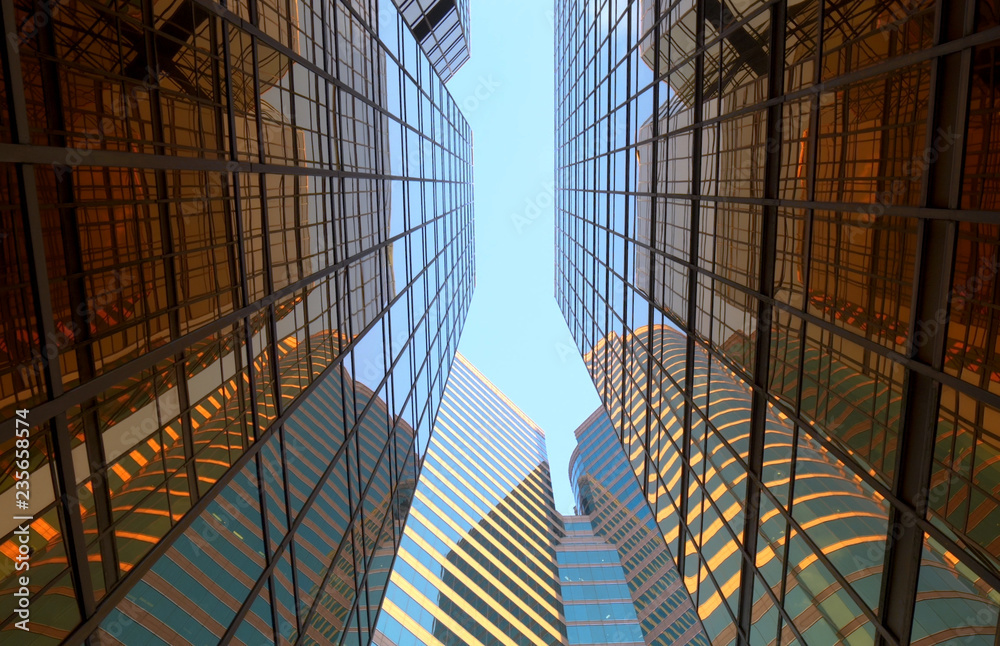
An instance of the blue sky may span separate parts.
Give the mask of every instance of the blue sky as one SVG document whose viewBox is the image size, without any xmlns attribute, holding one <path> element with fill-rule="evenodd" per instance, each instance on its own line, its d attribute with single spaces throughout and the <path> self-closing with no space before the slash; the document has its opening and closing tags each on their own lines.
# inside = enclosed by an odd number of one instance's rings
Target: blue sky
<svg viewBox="0 0 1000 646">
<path fill-rule="evenodd" d="M 448 83 L 448 89 L 461 108 L 474 133 L 476 257 L 477 286 L 458 350 L 546 432 L 557 509 L 571 514 L 573 503 L 567 472 L 569 456 L 576 443 L 572 432 L 601 404 L 554 298 L 553 150 L 553 38 L 552 5 L 531 0 L 510 0 L 503 2 L 481 1 L 471 3 L 471 59 Z"/>
</svg>

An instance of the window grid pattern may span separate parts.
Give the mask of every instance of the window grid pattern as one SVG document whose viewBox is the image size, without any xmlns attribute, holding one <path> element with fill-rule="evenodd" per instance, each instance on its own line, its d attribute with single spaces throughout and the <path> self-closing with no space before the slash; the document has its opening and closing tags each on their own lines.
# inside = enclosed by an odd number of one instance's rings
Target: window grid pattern
<svg viewBox="0 0 1000 646">
<path fill-rule="evenodd" d="M 643 646 L 645 642 L 618 552 L 610 543 L 596 534 L 587 516 L 563 517 L 566 528 L 565 535 L 561 540 L 556 553 L 563 595 L 568 644 L 618 644 L 634 646 Z"/>
<path fill-rule="evenodd" d="M 470 59 L 470 23 L 469 0 L 394 0 L 408 26 L 409 25 L 432 66 L 446 82 Z"/>
<path fill-rule="evenodd" d="M 995 2 L 955 3 L 930 0 L 909 5 L 871 0 L 834 3 L 811 0 L 743 4 L 702 0 L 561 0 L 556 3 L 556 296 L 618 435 L 713 644 L 942 643 L 958 638 L 991 645 L 997 633 L 1000 578 L 996 452 L 1000 421 L 996 416 L 997 237 L 988 142 L 996 125 L 993 61 L 999 40 Z M 854 513 L 865 519 L 849 525 L 837 513 Z"/>
<path fill-rule="evenodd" d="M 109 5 L 84 1 L 61 7 L 43 27 L 19 32 L 18 57 L 4 61 L 3 232 L 5 276 L 0 377 L 2 496 L 14 498 L 15 409 L 31 408 L 32 623 L 37 644 L 90 639 L 104 643 L 368 643 L 474 288 L 471 130 L 397 11 L 388 3 L 336 0 L 297 4 L 251 0 L 210 7 L 197 3 Z M 3 13 L 28 26 L 37 7 L 17 0 Z M 14 632 L 13 594 L 2 594 L 0 632 Z M 0 533 L 0 550 L 9 558 L 19 547 L 8 518 Z M 0 592 L 16 590 L 15 572 L 4 572 Z"/>
</svg>

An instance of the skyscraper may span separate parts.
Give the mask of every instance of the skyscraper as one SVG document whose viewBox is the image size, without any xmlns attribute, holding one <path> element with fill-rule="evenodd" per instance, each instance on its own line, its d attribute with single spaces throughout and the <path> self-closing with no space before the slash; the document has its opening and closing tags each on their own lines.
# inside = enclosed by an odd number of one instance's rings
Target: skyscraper
<svg viewBox="0 0 1000 646">
<path fill-rule="evenodd" d="M 648 646 L 707 646 L 709 642 L 674 563 L 674 559 L 658 530 L 643 493 L 621 448 L 616 430 L 604 409 L 600 407 L 576 431 L 577 444 L 570 461 L 570 481 L 576 496 L 578 513 L 585 514 L 596 535 L 602 538 L 617 551 L 636 617 L 642 631 L 642 642 Z"/>
<path fill-rule="evenodd" d="M 399 12 L 388 2 L 144 2 L 127 5 L 72 3 L 52 8 L 17 0 L 4 6 L 0 128 L 4 284 L 0 322 L 0 465 L 15 463 L 15 410 L 29 410 L 30 531 L 30 634 L 15 627 L 17 523 L 7 514 L 0 523 L 0 634 L 25 643 L 367 643 L 473 291 L 471 131 L 439 77 L 455 70 L 431 66 Z M 7 469 L 0 483 L 5 509 L 15 509 L 15 475 Z"/>
<path fill-rule="evenodd" d="M 644 646 L 643 635 L 618 553 L 615 547 L 595 534 L 588 516 L 570 516 L 562 518 L 564 534 L 557 548 L 556 556 L 559 567 L 559 577 L 566 620 L 567 642 L 570 646 L 595 644 Z"/>
<path fill-rule="evenodd" d="M 790 1 L 758 3 L 632 1 L 598 7 L 569 0 L 557 2 L 557 298 L 713 643 L 943 643 L 952 638 L 992 645 L 996 634 L 1000 579 L 1000 477 L 996 458 L 1000 440 L 1000 356 L 991 331 L 1000 324 L 1000 225 L 996 225 L 997 161 L 987 154 L 997 123 L 995 75 L 987 73 L 999 45 L 995 2 Z"/>
<path fill-rule="evenodd" d="M 433 67 L 437 70 L 443 81 L 447 81 L 470 58 L 470 20 L 468 0 L 394 0 Z"/>
<path fill-rule="evenodd" d="M 562 524 L 555 510 L 543 432 L 459 354 L 449 381 L 412 505 L 373 643 L 379 646 L 422 644 L 481 646 L 510 643 L 527 645 L 564 644 L 565 630 L 555 550 Z"/>
<path fill-rule="evenodd" d="M 754 602 L 751 641 L 762 643 L 866 643 L 876 638 L 868 614 L 878 598 L 888 525 L 888 503 L 833 453 L 800 428 L 793 427 L 779 410 L 768 413 L 763 482 L 767 489 L 758 536 L 760 547 L 754 564 L 758 595 Z M 735 610 L 742 573 L 740 552 L 745 478 L 740 471 L 750 452 L 746 430 L 752 396 L 745 384 L 699 349 L 696 356 L 695 397 L 703 414 L 694 426 L 696 432 L 687 462 L 696 466 L 686 514 L 680 508 L 683 455 L 678 444 L 684 433 L 679 408 L 666 402 L 656 416 L 667 423 L 649 438 L 659 467 L 648 472 L 647 496 L 668 546 L 687 535 L 683 560 L 687 587 L 713 643 L 730 643 L 736 634 Z M 998 598 L 941 544 L 930 537 L 925 544 L 918 565 L 922 573 L 911 643 L 938 644 L 961 637 L 969 643 L 989 644 L 995 637 Z M 632 350 L 623 350 L 621 340 L 610 336 L 588 358 L 593 371 L 606 355 L 635 352 L 641 359 L 649 342 L 661 360 L 674 365 L 686 355 L 684 335 L 667 326 L 638 330 Z M 630 375 L 641 388 L 650 383 L 655 400 L 681 401 L 679 387 L 654 364 L 649 373 L 641 368 Z M 608 376 L 598 376 L 599 385 L 618 389 L 627 374 L 616 366 Z M 633 452 L 645 461 L 641 442 L 632 441 Z"/>
<path fill-rule="evenodd" d="M 543 432 L 464 358 L 459 356 L 444 396 L 374 638 L 376 646 L 412 645 L 584 644 L 707 644 L 700 624 L 626 460 L 607 450 L 615 435 L 606 414 L 594 415 L 580 428 L 581 446 L 574 455 L 572 480 L 585 515 L 564 517 L 555 510 Z"/>
</svg>

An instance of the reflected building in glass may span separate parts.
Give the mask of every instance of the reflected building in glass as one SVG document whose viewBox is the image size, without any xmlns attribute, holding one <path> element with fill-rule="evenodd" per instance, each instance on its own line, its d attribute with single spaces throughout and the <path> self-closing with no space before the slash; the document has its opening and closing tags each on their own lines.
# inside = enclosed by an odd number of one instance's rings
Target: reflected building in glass
<svg viewBox="0 0 1000 646">
<path fill-rule="evenodd" d="M 38 22 L 35 5 L 16 0 L 2 11 L 6 41 L 0 85 L 0 220 L 6 281 L 0 291 L 0 465 L 0 503 L 14 510 L 15 410 L 29 409 L 31 633 L 23 643 L 368 643 L 474 287 L 471 131 L 440 79 L 448 70 L 433 67 L 394 5 L 333 0 L 313 4 L 154 2 L 110 6 L 70 3 Z M 25 639 L 14 626 L 16 526 L 8 514 L 0 523 L 0 633 Z"/>
<path fill-rule="evenodd" d="M 553 645 L 566 643 L 556 552 L 562 523 L 555 509 L 543 432 L 460 354 L 452 371 L 420 477 L 373 641 L 377 646 L 406 645 L 491 646 L 496 644 Z"/>
<path fill-rule="evenodd" d="M 641 629 L 640 643 L 650 646 L 708 646 L 709 642 L 674 563 L 674 559 L 657 528 L 642 491 L 620 446 L 616 429 L 604 409 L 600 407 L 576 431 L 577 446 L 570 460 L 570 481 L 575 494 L 578 513 L 584 514 L 581 532 L 592 526 L 594 535 L 617 551 L 617 559 L 623 570 L 634 614 Z M 571 614 L 567 602 L 567 626 Z"/>
<path fill-rule="evenodd" d="M 556 4 L 557 168 L 556 296 L 594 378 L 623 448 L 713 644 L 939 644 L 962 638 L 971 644 L 995 644 L 1000 584 L 1000 324 L 1000 234 L 996 159 L 987 153 L 998 130 L 994 65 L 1000 35 L 996 3 L 786 0 L 765 3 L 637 0 L 596 7 L 574 0 Z"/>
</svg>

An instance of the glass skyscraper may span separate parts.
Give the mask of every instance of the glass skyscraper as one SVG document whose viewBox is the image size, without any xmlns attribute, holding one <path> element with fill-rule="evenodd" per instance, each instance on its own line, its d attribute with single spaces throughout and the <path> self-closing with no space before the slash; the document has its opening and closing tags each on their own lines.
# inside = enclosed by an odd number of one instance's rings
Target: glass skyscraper
<svg viewBox="0 0 1000 646">
<path fill-rule="evenodd" d="M 565 613 L 568 644 L 572 646 L 581 645 L 614 645 L 644 646 L 643 636 L 617 549 L 596 534 L 588 516 L 563 517 L 564 535 L 558 546 L 556 554 Z"/>
<path fill-rule="evenodd" d="M 443 81 L 447 81 L 470 58 L 470 27 L 469 0 L 394 0 L 416 39 Z"/>
<path fill-rule="evenodd" d="M 596 534 L 617 550 L 637 619 L 642 631 L 641 643 L 651 646 L 708 646 L 709 642 L 677 570 L 672 556 L 660 533 L 629 463 L 621 449 L 616 429 L 604 409 L 600 407 L 575 432 L 577 444 L 570 461 L 570 481 L 575 494 L 578 512 L 586 515 Z"/>
<path fill-rule="evenodd" d="M 875 638 L 861 603 L 875 604 L 879 593 L 889 505 L 840 459 L 802 430 L 792 427 L 778 410 L 768 413 L 763 482 L 771 496 L 764 498 L 758 536 L 761 546 L 754 567 L 761 595 L 755 600 L 751 643 L 869 643 Z M 706 417 L 697 422 L 689 462 L 696 464 L 696 491 L 687 498 L 698 502 L 683 516 L 678 504 L 683 459 L 677 444 L 684 435 L 679 408 L 667 402 L 657 416 L 667 423 L 650 441 L 657 449 L 658 468 L 648 475 L 647 499 L 657 510 L 657 519 L 667 545 L 675 545 L 683 530 L 690 533 L 683 562 L 687 587 L 713 643 L 731 643 L 736 633 L 734 603 L 741 578 L 740 536 L 737 531 L 744 517 L 741 495 L 747 486 L 739 470 L 750 452 L 746 431 L 752 396 L 744 384 L 700 349 L 696 357 L 695 397 Z M 935 539 L 927 539 L 919 562 L 922 578 L 911 643 L 942 644 L 961 636 L 969 644 L 989 644 L 995 637 L 998 598 Z M 663 362 L 678 363 L 686 354 L 686 340 L 676 329 L 665 326 L 638 330 L 632 349 L 623 349 L 621 340 L 610 336 L 587 359 L 595 372 L 602 355 L 634 352 L 642 359 L 648 342 Z M 649 372 L 641 368 L 631 375 L 638 384 L 653 383 L 653 397 L 669 402 L 682 400 L 678 386 L 659 374 L 655 364 Z M 599 387 L 617 388 L 608 379 L 620 384 L 627 374 L 615 365 L 610 375 L 598 377 Z M 644 461 L 643 443 L 633 442 L 634 452 Z"/>
<path fill-rule="evenodd" d="M 377 646 L 410 646 L 414 644 L 468 646 L 565 644 L 565 630 L 555 550 L 562 524 L 555 509 L 543 432 L 460 354 L 454 365 L 416 491 L 373 642 Z"/>
<path fill-rule="evenodd" d="M 432 65 L 393 4 L 360 0 L 278 3 L 262 0 L 62 4 L 43 13 L 36 3 L 12 0 L 1 7 L 5 39 L 0 80 L 0 241 L 5 280 L 0 288 L 0 465 L 15 464 L 15 411 L 27 409 L 29 423 L 31 633 L 15 629 L 15 591 L 24 572 L 0 571 L 0 634 L 19 643 L 275 643 L 368 644 L 474 287 L 471 131 L 440 78 L 456 69 Z M 0 519 L 0 547 L 6 567 L 19 553 L 18 520 Z M 14 472 L 0 474 L 0 501 L 15 509 Z"/>
<path fill-rule="evenodd" d="M 1000 257 L 995 148 L 997 80 L 993 63 L 1000 41 L 997 7 L 991 0 L 913 2 L 790 0 L 755 3 L 706 0 L 637 0 L 605 3 L 556 1 L 556 296 L 712 643 L 807 644 L 995 644 L 1000 593 L 1000 347 L 995 342 L 1000 321 Z"/>
<path fill-rule="evenodd" d="M 424 464 L 373 641 L 376 646 L 550 644 L 665 646 L 708 645 L 707 639 L 631 469 L 616 447 L 615 431 L 603 410 L 590 417 L 578 431 L 580 446 L 574 454 L 571 477 L 582 515 L 565 517 L 555 510 L 543 432 L 460 355 L 451 375 Z"/>
</svg>

